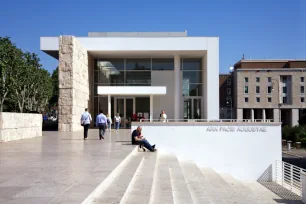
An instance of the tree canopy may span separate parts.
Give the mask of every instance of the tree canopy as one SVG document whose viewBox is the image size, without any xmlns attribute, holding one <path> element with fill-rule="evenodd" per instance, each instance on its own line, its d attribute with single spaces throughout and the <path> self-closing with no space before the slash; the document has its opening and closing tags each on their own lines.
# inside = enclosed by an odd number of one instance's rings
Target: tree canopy
<svg viewBox="0 0 306 204">
<path fill-rule="evenodd" d="M 53 94 L 54 87 L 51 76 L 47 70 L 43 69 L 39 58 L 35 53 L 25 52 L 15 46 L 8 37 L 0 37 L 0 112 L 4 111 L 23 112 L 40 112 L 44 111 L 49 102 L 49 101 Z"/>
</svg>

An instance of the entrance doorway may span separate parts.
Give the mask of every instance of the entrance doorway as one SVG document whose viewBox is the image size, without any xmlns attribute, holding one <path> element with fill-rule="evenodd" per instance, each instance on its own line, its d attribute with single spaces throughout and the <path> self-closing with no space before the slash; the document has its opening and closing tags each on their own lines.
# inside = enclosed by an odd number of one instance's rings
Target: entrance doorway
<svg viewBox="0 0 306 204">
<path fill-rule="evenodd" d="M 201 98 L 191 97 L 188 97 L 184 98 L 184 119 L 201 119 Z"/>
<path fill-rule="evenodd" d="M 114 111 L 113 116 L 115 116 L 118 112 L 121 118 L 121 127 L 124 128 L 130 128 L 132 117 L 132 116 L 135 112 L 135 98 L 133 97 L 117 97 L 116 100 L 116 104 L 112 104 L 112 107 L 114 107 Z"/>
</svg>

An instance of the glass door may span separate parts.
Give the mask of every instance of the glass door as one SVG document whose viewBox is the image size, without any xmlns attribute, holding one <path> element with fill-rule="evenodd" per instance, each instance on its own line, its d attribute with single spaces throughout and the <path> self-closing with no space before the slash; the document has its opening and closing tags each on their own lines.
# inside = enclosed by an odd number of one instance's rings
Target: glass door
<svg viewBox="0 0 306 204">
<path fill-rule="evenodd" d="M 192 110 L 192 99 L 185 99 L 184 102 L 184 119 L 190 119 L 192 118 L 191 114 Z"/>
<path fill-rule="evenodd" d="M 201 98 L 196 98 L 188 97 L 184 99 L 184 119 L 201 119 Z"/>
<path fill-rule="evenodd" d="M 134 98 L 130 98 L 124 97 L 126 98 L 117 98 L 117 109 L 116 113 L 120 113 L 119 114 L 121 118 L 121 127 L 124 128 L 130 128 L 130 127 L 132 116 L 134 113 L 134 106 L 135 100 Z"/>
</svg>

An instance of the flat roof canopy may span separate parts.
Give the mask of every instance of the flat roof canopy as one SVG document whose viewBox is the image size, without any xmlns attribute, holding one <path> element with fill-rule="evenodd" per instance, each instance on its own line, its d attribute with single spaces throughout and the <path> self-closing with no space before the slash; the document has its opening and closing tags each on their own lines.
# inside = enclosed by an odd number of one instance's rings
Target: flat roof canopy
<svg viewBox="0 0 306 204">
<path fill-rule="evenodd" d="M 97 94 L 100 95 L 165 95 L 166 93 L 166 86 L 98 86 L 97 89 Z"/>
</svg>

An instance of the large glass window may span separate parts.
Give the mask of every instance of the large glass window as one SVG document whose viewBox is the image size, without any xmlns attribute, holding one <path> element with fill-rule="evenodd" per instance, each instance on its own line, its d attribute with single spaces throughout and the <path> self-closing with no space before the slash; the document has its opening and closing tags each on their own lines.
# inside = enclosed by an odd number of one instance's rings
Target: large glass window
<svg viewBox="0 0 306 204">
<path fill-rule="evenodd" d="M 159 58 L 153 58 L 152 61 L 152 70 L 174 70 L 174 58 L 163 58 L 157 59 Z"/>
<path fill-rule="evenodd" d="M 148 59 L 144 59 L 140 58 L 142 59 L 126 59 L 126 70 L 151 70 L 150 61 L 149 57 Z"/>
<path fill-rule="evenodd" d="M 183 58 L 182 63 L 182 67 L 183 83 L 182 81 L 183 95 L 186 96 L 202 96 L 202 59 L 200 58 Z"/>
<path fill-rule="evenodd" d="M 183 96 L 202 96 L 202 84 L 185 84 L 187 85 L 183 85 Z"/>
<path fill-rule="evenodd" d="M 117 58 L 113 59 L 102 59 L 97 61 L 97 66 L 95 67 L 97 71 L 98 70 L 102 70 L 112 68 L 118 70 L 124 70 L 124 59 L 122 58 L 119 59 Z"/>
<path fill-rule="evenodd" d="M 201 73 L 203 72 L 199 71 L 183 71 L 183 80 L 187 80 L 191 83 L 202 83 L 202 75 Z"/>
<path fill-rule="evenodd" d="M 141 85 L 150 85 L 151 83 L 151 71 L 127 71 L 126 74 L 126 80 L 125 82 L 126 86 Z"/>
<path fill-rule="evenodd" d="M 199 71 L 202 70 L 202 59 L 200 58 L 183 58 L 183 70 L 187 70 L 191 71 L 191 70 L 195 71 Z"/>
</svg>

